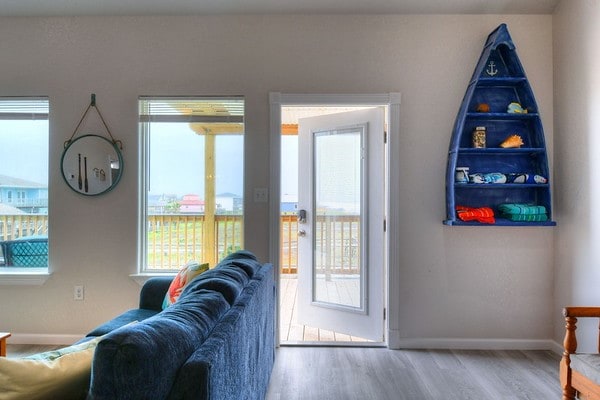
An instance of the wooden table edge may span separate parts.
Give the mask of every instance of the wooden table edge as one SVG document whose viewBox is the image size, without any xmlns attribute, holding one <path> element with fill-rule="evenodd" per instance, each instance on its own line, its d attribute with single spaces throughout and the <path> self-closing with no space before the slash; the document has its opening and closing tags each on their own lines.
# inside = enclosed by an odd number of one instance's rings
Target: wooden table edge
<svg viewBox="0 0 600 400">
<path fill-rule="evenodd" d="M 5 332 L 0 332 L 0 356 L 5 357 L 6 355 L 6 339 L 11 336 L 11 333 Z"/>
</svg>

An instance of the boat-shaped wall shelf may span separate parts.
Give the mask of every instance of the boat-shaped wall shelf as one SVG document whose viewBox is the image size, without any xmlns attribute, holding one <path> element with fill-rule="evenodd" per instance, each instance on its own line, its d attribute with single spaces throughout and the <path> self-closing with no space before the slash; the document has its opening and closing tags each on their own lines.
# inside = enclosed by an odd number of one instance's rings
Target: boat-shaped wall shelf
<svg viewBox="0 0 600 400">
<path fill-rule="evenodd" d="M 553 226 L 550 181 L 543 127 L 533 92 L 516 52 L 515 46 L 505 24 L 501 24 L 488 37 L 469 84 L 457 115 L 449 147 L 446 177 L 446 225 L 483 226 Z"/>
</svg>

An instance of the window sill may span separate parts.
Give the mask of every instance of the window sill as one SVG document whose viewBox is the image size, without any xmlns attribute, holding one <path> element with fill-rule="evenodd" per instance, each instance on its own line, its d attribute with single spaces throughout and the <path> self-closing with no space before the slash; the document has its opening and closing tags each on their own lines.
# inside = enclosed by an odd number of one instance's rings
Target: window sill
<svg viewBox="0 0 600 400">
<path fill-rule="evenodd" d="M 49 273 L 47 268 L 12 268 L 8 271 L 4 269 L 0 270 L 0 285 L 6 286 L 11 285 L 23 285 L 42 286 L 50 277 L 52 273 Z"/>
<path fill-rule="evenodd" d="M 175 277 L 176 273 L 140 273 L 136 274 L 131 274 L 130 277 L 132 279 L 136 282 L 141 286 L 148 280 L 153 277 Z"/>
</svg>

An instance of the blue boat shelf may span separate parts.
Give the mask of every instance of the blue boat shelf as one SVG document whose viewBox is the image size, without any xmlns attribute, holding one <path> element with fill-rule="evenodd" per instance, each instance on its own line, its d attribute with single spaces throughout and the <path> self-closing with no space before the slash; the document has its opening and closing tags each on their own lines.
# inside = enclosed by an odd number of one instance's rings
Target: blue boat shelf
<svg viewBox="0 0 600 400">
<path fill-rule="evenodd" d="M 557 225 L 552 219 L 550 173 L 543 129 L 539 112 L 533 92 L 516 52 L 516 48 L 505 24 L 501 24 L 488 37 L 468 86 L 456 118 L 449 147 L 446 177 L 446 218 L 444 224 L 452 226 L 552 226 Z M 510 221 L 502 215 L 497 207 L 505 203 L 541 206 L 545 208 L 548 220 L 541 222 Z M 531 178 L 525 183 L 466 183 L 457 180 L 457 170 L 468 170 L 469 175 L 499 173 L 508 177 L 517 175 L 538 176 L 545 178 L 544 183 L 532 183 Z M 472 221 L 461 221 L 456 210 L 457 206 L 473 208 L 487 207 L 494 211 L 495 220 L 494 224 Z M 485 148 L 474 147 L 472 136 L 477 127 L 485 127 Z M 500 146 L 509 136 L 518 135 L 522 141 L 522 146 L 505 148 Z M 518 112 L 509 112 L 510 103 L 518 103 L 523 109 Z"/>
</svg>

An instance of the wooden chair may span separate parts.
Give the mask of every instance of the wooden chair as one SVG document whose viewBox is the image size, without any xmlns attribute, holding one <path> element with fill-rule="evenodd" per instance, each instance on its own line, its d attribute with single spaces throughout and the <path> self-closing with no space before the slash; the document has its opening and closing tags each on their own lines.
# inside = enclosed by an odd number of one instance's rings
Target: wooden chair
<svg viewBox="0 0 600 400">
<path fill-rule="evenodd" d="M 563 400 L 572 400 L 576 398 L 588 400 L 600 400 L 600 367 L 600 336 L 599 334 L 598 353 L 590 354 L 579 354 L 576 352 L 577 348 L 576 329 L 577 318 L 600 318 L 600 307 L 567 307 L 562 310 L 566 323 L 566 331 L 564 341 L 564 350 L 560 366 L 560 380 L 563 391 Z M 595 380 L 588 375 L 593 375 L 597 376 Z"/>
</svg>

